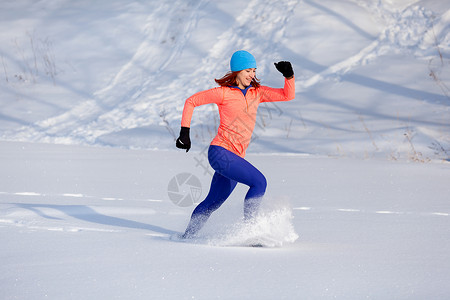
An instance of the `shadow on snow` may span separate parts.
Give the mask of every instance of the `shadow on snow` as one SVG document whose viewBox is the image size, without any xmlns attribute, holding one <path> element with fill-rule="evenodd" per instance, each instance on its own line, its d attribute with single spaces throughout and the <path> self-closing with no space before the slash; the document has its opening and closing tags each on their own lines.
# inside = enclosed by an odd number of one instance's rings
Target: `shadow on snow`
<svg viewBox="0 0 450 300">
<path fill-rule="evenodd" d="M 111 226 L 138 229 L 148 230 L 164 234 L 168 234 L 171 235 L 177 233 L 177 232 L 158 226 L 139 222 L 116 217 L 104 215 L 85 205 L 60 205 L 38 204 L 11 203 L 14 205 L 21 208 L 29 210 L 46 219 L 61 220 L 63 219 L 49 215 L 40 210 L 42 208 L 48 208 L 57 210 L 71 217 L 92 223 Z"/>
</svg>

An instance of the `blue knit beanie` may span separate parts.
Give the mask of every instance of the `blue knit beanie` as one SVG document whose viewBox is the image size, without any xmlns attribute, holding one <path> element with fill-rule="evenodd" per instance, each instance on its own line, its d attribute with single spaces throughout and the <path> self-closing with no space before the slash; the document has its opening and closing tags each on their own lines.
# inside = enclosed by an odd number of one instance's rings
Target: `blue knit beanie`
<svg viewBox="0 0 450 300">
<path fill-rule="evenodd" d="M 232 72 L 239 71 L 246 69 L 253 68 L 257 68 L 256 63 L 256 61 L 252 54 L 248 52 L 243 50 L 239 50 L 234 53 L 231 58 L 230 63 L 230 67 Z"/>
</svg>

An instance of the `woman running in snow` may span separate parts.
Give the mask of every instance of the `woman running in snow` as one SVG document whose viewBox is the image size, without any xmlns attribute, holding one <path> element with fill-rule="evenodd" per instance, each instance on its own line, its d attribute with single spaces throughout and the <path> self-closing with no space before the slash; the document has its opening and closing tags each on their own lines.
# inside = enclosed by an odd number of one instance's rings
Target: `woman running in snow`
<svg viewBox="0 0 450 300">
<path fill-rule="evenodd" d="M 255 125 L 258 106 L 262 102 L 288 101 L 295 98 L 295 86 L 294 73 L 290 62 L 282 61 L 275 64 L 276 69 L 282 73 L 285 78 L 284 88 L 278 89 L 260 85 L 259 81 L 256 77 L 256 60 L 249 52 L 241 50 L 233 54 L 230 61 L 231 72 L 227 73 L 224 77 L 214 80 L 221 86 L 197 93 L 186 100 L 182 116 L 180 136 L 176 141 L 176 147 L 189 151 L 191 144 L 189 135 L 191 118 L 195 107 L 206 104 L 215 103 L 219 107 L 220 123 L 217 135 L 212 141 L 208 151 L 208 159 L 211 167 L 215 170 L 208 195 L 194 210 L 186 230 L 182 238 L 193 238 L 206 222 L 212 213 L 220 207 L 232 192 L 238 182 L 250 186 L 244 201 L 244 219 L 250 220 L 256 213 L 267 186 L 266 177 L 256 168 L 244 159 L 246 150 L 251 140 L 252 133 Z"/>
</svg>

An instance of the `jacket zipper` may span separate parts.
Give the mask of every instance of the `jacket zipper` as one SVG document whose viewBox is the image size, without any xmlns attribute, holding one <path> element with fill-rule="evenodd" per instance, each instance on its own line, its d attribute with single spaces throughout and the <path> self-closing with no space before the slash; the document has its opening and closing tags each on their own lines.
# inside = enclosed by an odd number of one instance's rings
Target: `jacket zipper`
<svg viewBox="0 0 450 300">
<path fill-rule="evenodd" d="M 244 96 L 246 104 L 246 108 L 247 106 L 246 110 L 247 114 L 249 112 L 248 101 L 246 97 L 247 96 Z"/>
</svg>

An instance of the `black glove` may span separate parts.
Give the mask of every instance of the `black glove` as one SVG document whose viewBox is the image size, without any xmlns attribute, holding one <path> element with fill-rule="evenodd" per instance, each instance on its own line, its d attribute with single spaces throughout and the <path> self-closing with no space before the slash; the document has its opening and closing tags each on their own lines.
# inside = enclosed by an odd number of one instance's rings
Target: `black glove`
<svg viewBox="0 0 450 300">
<path fill-rule="evenodd" d="M 176 141 L 176 147 L 182 149 L 186 149 L 186 152 L 188 152 L 191 147 L 191 143 L 189 134 L 190 130 L 190 128 L 188 127 L 181 127 L 180 134 L 179 138 Z"/>
<path fill-rule="evenodd" d="M 274 64 L 277 70 L 282 73 L 285 78 L 289 78 L 293 76 L 294 74 L 294 72 L 291 63 L 287 61 L 281 61 L 279 62 Z"/>
</svg>

